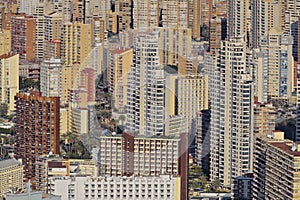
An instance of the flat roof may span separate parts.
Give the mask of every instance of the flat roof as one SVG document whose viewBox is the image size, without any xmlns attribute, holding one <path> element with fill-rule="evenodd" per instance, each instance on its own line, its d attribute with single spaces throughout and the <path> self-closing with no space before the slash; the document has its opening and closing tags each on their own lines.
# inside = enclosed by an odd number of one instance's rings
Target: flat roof
<svg viewBox="0 0 300 200">
<path fill-rule="evenodd" d="M 20 165 L 22 164 L 15 159 L 6 159 L 8 160 L 4 160 L 0 161 L 0 168 L 5 168 L 15 165 Z"/>
<path fill-rule="evenodd" d="M 270 142 L 271 145 L 284 151 L 290 155 L 295 156 L 300 156 L 300 151 L 299 151 L 300 149 L 298 149 L 294 151 L 292 151 L 292 146 L 288 145 L 289 144 L 285 142 Z M 294 145 L 293 144 L 293 143 L 288 143 L 290 144 Z M 300 143 L 295 143 L 299 145 Z"/>
<path fill-rule="evenodd" d="M 111 52 L 115 54 L 119 54 L 125 52 L 129 50 L 131 50 L 131 48 L 118 48 L 116 49 L 110 50 Z"/>
</svg>

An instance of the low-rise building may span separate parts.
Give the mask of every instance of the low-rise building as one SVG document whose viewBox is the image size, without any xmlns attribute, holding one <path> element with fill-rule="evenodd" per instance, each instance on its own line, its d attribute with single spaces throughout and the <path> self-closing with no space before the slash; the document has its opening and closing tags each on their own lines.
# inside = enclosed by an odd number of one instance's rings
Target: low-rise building
<svg viewBox="0 0 300 200">
<path fill-rule="evenodd" d="M 233 184 L 232 191 L 233 199 L 241 199 L 248 200 L 253 199 L 253 192 L 252 188 L 253 182 L 253 177 L 254 179 L 253 173 L 247 173 L 234 179 Z"/>
<path fill-rule="evenodd" d="M 95 160 L 83 159 L 64 159 L 66 158 L 56 156 L 52 157 L 46 157 L 41 157 L 37 160 L 35 168 L 36 176 L 36 187 L 38 190 L 45 191 L 49 193 L 51 186 L 49 180 L 52 177 L 67 177 L 80 175 L 87 176 L 96 177 L 99 175 L 97 162 Z"/>
<path fill-rule="evenodd" d="M 62 200 L 79 200 L 84 199 L 89 200 L 96 199 L 101 200 L 105 200 L 109 199 L 114 200 L 120 199 L 127 200 L 135 199 L 136 200 L 154 200 L 158 199 L 163 200 L 179 200 L 181 191 L 180 186 L 180 177 L 168 175 L 162 175 L 160 176 L 153 176 L 149 177 L 141 176 L 122 177 L 112 176 L 101 176 L 96 178 L 86 177 L 76 177 L 56 178 L 54 177 L 50 179 L 51 183 L 51 194 L 61 195 Z"/>
<path fill-rule="evenodd" d="M 187 186 L 188 164 L 188 141 L 187 134 L 181 134 L 181 136 L 152 136 L 150 137 L 138 135 L 133 135 L 126 133 L 121 134 L 100 136 L 99 141 L 99 153 L 100 175 L 118 176 L 153 176 L 166 175 L 181 176 L 181 199 L 187 199 Z"/>
</svg>

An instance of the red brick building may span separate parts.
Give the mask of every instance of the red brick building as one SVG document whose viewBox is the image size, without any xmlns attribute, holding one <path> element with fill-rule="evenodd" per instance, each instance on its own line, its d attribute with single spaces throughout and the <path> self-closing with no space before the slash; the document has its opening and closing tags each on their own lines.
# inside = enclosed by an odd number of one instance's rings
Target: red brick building
<svg viewBox="0 0 300 200">
<path fill-rule="evenodd" d="M 46 155 L 50 153 L 59 154 L 59 128 L 60 122 L 59 115 L 59 108 L 60 102 L 59 97 L 45 97 L 41 96 L 40 92 L 34 92 L 30 94 L 22 93 L 17 93 L 15 97 L 16 105 L 16 122 L 15 127 L 16 133 L 15 152 L 15 156 L 17 159 L 21 159 L 24 166 L 24 176 L 26 183 L 29 178 L 32 182 L 34 188 L 35 182 L 35 163 L 37 158 L 42 155 Z"/>
<path fill-rule="evenodd" d="M 21 16 L 23 17 L 17 16 L 19 17 L 13 17 L 11 21 L 12 39 L 12 50 L 14 53 L 18 53 L 20 56 L 20 60 L 33 61 L 35 60 L 36 55 L 36 21 L 33 17 L 29 16 Z"/>
</svg>

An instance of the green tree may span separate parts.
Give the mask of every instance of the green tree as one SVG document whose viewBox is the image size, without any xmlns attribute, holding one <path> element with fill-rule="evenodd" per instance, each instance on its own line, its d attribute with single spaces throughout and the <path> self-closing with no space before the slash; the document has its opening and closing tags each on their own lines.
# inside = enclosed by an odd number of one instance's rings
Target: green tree
<svg viewBox="0 0 300 200">
<path fill-rule="evenodd" d="M 215 179 L 217 180 L 212 181 L 210 184 L 208 191 L 211 192 L 216 192 L 220 191 L 221 185 L 221 183 L 219 179 Z"/>
</svg>

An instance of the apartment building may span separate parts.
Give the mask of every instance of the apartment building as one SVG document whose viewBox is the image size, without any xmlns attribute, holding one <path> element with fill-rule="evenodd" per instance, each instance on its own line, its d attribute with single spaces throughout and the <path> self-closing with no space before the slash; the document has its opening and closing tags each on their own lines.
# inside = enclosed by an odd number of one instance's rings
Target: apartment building
<svg viewBox="0 0 300 200">
<path fill-rule="evenodd" d="M 196 130 L 195 143 L 196 147 L 195 154 L 195 162 L 200 166 L 203 172 L 204 173 L 208 176 L 209 176 L 210 166 L 210 127 L 211 117 L 210 110 L 202 110 L 197 113 L 196 123 L 197 122 Z"/>
<path fill-rule="evenodd" d="M 12 48 L 12 52 L 20 55 L 20 60 L 23 61 L 34 61 L 36 57 L 36 19 L 30 16 L 15 16 L 17 17 L 12 17 L 11 22 L 11 26 L 12 42 L 11 46 Z"/>
<path fill-rule="evenodd" d="M 187 199 L 187 180 L 188 158 L 188 142 L 186 134 L 181 134 L 181 137 L 177 136 L 156 137 L 154 136 L 150 137 L 135 135 L 125 133 L 122 135 L 108 135 L 99 137 L 99 146 L 100 151 L 99 153 L 100 175 L 118 176 L 129 176 L 133 175 L 140 176 L 155 176 L 169 174 L 181 177 L 181 199 Z"/>
<path fill-rule="evenodd" d="M 267 36 L 261 36 L 261 41 L 259 49 L 254 51 L 255 63 L 255 70 L 257 74 L 255 78 L 256 90 L 255 92 L 258 97 L 258 101 L 263 102 L 273 99 L 277 99 L 284 98 L 290 100 L 292 93 L 294 90 L 294 60 L 292 54 L 292 47 L 293 41 L 292 37 L 282 35 L 282 32 L 277 31 L 272 29 Z"/>
<path fill-rule="evenodd" d="M 176 90 L 175 94 L 177 98 L 175 114 L 185 116 L 187 123 L 189 133 L 195 136 L 196 130 L 196 122 L 197 114 L 199 111 L 208 109 L 208 75 L 200 75 L 194 74 L 196 75 L 187 75 L 179 76 L 176 82 Z"/>
<path fill-rule="evenodd" d="M 133 6 L 131 0 L 116 0 L 115 3 L 115 10 L 118 14 L 118 32 L 123 31 L 129 30 L 131 27 L 132 19 L 131 15 L 132 11 L 131 11 Z"/>
<path fill-rule="evenodd" d="M 178 65 L 178 64 L 180 57 L 186 57 L 191 55 L 192 37 L 192 29 L 188 28 L 170 27 L 158 27 L 160 28 L 156 28 L 152 29 L 159 32 L 159 56 L 160 56 L 159 60 L 161 64 L 174 65 Z"/>
<path fill-rule="evenodd" d="M 38 2 L 34 7 L 33 17 L 36 19 L 36 59 L 37 61 L 41 61 L 43 60 L 44 52 L 45 32 L 45 15 L 47 11 L 46 4 L 42 2 Z"/>
<path fill-rule="evenodd" d="M 157 0 L 146 0 L 148 1 L 142 0 L 134 0 L 133 3 L 135 5 L 133 9 L 133 28 L 135 29 L 146 30 L 147 28 L 154 27 L 158 27 L 159 23 L 159 2 L 158 4 Z"/>
<path fill-rule="evenodd" d="M 300 160 L 299 143 L 294 143 L 289 140 L 284 140 L 284 133 L 280 131 L 273 131 L 273 133 L 256 138 L 255 144 L 254 161 L 254 170 L 253 199 L 300 199 L 300 194 L 298 193 L 300 172 L 299 173 Z"/>
<path fill-rule="evenodd" d="M 246 41 L 247 43 L 249 33 L 250 19 L 250 10 L 249 8 L 250 4 L 250 0 L 234 0 L 230 1 L 227 1 L 227 38 L 243 37 L 244 41 Z"/>
<path fill-rule="evenodd" d="M 224 186 L 230 187 L 234 178 L 244 174 L 252 170 L 253 134 L 253 89 L 251 73 L 251 67 L 248 53 L 246 49 L 246 44 L 241 37 L 222 42 L 218 63 L 212 76 L 213 78 L 210 96 L 211 100 L 211 130 L 210 134 L 211 138 L 211 148 L 210 153 L 211 157 L 210 170 L 210 179 L 213 180 L 219 179 Z"/>
<path fill-rule="evenodd" d="M 227 33 L 227 22 L 226 18 L 219 17 L 215 17 L 211 19 L 210 20 L 210 24 L 209 29 L 210 33 L 209 42 L 209 47 L 211 52 L 218 50 L 221 46 L 221 41 L 226 39 Z"/>
<path fill-rule="evenodd" d="M 11 30 L 2 29 L 2 31 L 0 28 L 0 55 L 6 54 L 10 53 L 11 49 Z"/>
<path fill-rule="evenodd" d="M 54 40 L 52 41 L 45 41 L 44 50 L 44 54 L 43 59 L 46 60 L 50 60 L 52 57 L 56 59 L 60 59 L 61 55 L 61 41 L 59 40 Z"/>
<path fill-rule="evenodd" d="M 9 192 L 12 190 L 16 192 L 23 189 L 23 167 L 21 163 L 14 159 L 9 159 L 5 160 L 1 160 L 0 163 L 0 197 L 1 199 L 4 195 L 4 194 Z"/>
<path fill-rule="evenodd" d="M 40 90 L 43 96 L 48 97 L 61 97 L 62 95 L 62 64 L 60 59 L 56 59 L 52 58 L 49 60 L 44 60 L 41 65 L 40 68 Z"/>
<path fill-rule="evenodd" d="M 133 63 L 133 50 L 129 48 L 117 48 L 119 49 L 114 49 L 109 51 L 108 53 L 109 59 L 108 58 L 107 78 L 109 85 L 109 91 L 113 98 L 114 102 L 114 107 L 119 110 L 124 110 L 125 108 L 126 103 L 127 99 L 127 90 L 128 74 Z"/>
<path fill-rule="evenodd" d="M 42 156 L 37 158 L 35 168 L 36 185 L 36 189 L 49 193 L 52 188 L 52 178 L 63 178 L 73 176 L 85 176 L 98 177 L 99 173 L 98 168 L 96 161 L 87 159 L 69 159 L 61 157 L 58 155 L 53 155 L 49 156 Z"/>
<path fill-rule="evenodd" d="M 63 18 L 61 14 L 54 12 L 47 14 L 44 17 L 45 31 L 44 40 L 47 41 L 60 40 L 61 38 L 61 30 L 63 22 Z"/>
<path fill-rule="evenodd" d="M 197 74 L 199 61 L 197 57 L 191 56 L 179 56 L 178 59 L 178 74 L 181 75 L 193 74 Z"/>
<path fill-rule="evenodd" d="M 55 154 L 59 153 L 59 105 L 59 97 L 44 97 L 38 92 L 32 92 L 31 94 L 21 93 L 17 93 L 15 97 L 16 107 L 16 122 L 15 126 L 16 134 L 15 158 L 21 159 L 24 166 L 24 178 L 25 182 L 31 180 L 34 189 L 35 185 L 35 165 L 37 157 L 48 154 L 51 152 Z"/>
<path fill-rule="evenodd" d="M 34 11 L 35 5 L 40 1 L 38 0 L 19 0 L 18 3 L 18 12 L 21 13 L 26 13 L 28 15 L 32 15 Z"/>
<path fill-rule="evenodd" d="M 4 103 L 8 105 L 8 115 L 13 114 L 15 110 L 15 104 L 14 97 L 19 91 L 19 55 L 17 54 L 13 54 L 9 53 L 11 54 L 6 54 L 0 55 L 0 70 L 1 74 L 0 79 L 0 87 L 1 85 L 0 94 L 0 99 L 1 103 Z"/>
<path fill-rule="evenodd" d="M 96 199 L 103 200 L 110 199 L 114 200 L 121 199 L 128 200 L 132 199 L 141 200 L 145 199 L 152 200 L 158 199 L 165 200 L 179 200 L 181 195 L 180 184 L 180 177 L 176 176 L 168 175 L 161 175 L 159 176 L 141 176 L 119 177 L 114 176 L 112 177 L 107 176 L 93 177 L 74 177 L 56 178 L 54 177 L 50 179 L 51 183 L 51 194 L 61 195 L 62 200 Z"/>
<path fill-rule="evenodd" d="M 238 177 L 234 180 L 232 189 L 233 199 L 253 199 L 253 181 L 254 177 L 253 173 L 248 173 Z"/>
<path fill-rule="evenodd" d="M 19 65 L 19 76 L 22 78 L 29 78 L 34 80 L 35 81 L 41 80 L 40 79 L 40 65 L 36 63 L 27 63 L 25 64 Z"/>
<path fill-rule="evenodd" d="M 127 114 L 127 121 L 126 126 L 127 132 L 136 133 L 143 135 L 164 135 L 165 118 L 164 97 L 165 86 L 164 88 L 165 81 L 164 72 L 161 67 L 159 60 L 159 32 L 152 32 L 150 33 L 141 33 L 136 37 L 135 46 L 133 52 L 133 61 L 134 61 L 128 76 L 128 86 L 126 110 Z"/>
<path fill-rule="evenodd" d="M 76 62 L 83 63 L 91 51 L 92 49 L 93 39 L 92 41 L 93 36 L 92 25 L 90 24 L 84 24 L 80 22 L 76 22 L 72 23 L 68 23 L 64 24 L 63 23 L 62 30 L 61 38 L 61 49 L 60 51 L 62 60 L 65 65 L 71 65 Z"/>
<path fill-rule="evenodd" d="M 254 135 L 263 135 L 270 134 L 275 130 L 275 126 L 276 116 L 275 108 L 272 104 L 268 103 L 263 103 L 255 102 L 254 105 Z"/>
</svg>

